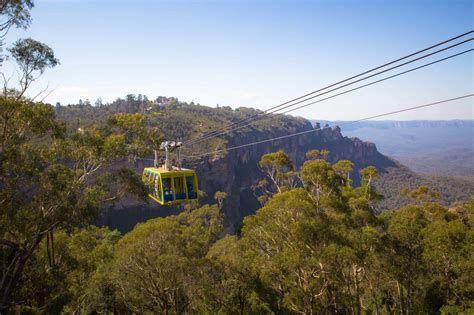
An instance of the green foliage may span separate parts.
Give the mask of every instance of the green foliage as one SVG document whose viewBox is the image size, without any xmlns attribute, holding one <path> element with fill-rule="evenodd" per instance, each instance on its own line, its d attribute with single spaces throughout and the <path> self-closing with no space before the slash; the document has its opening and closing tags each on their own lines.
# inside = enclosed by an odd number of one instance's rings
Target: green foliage
<svg viewBox="0 0 474 315">
<path fill-rule="evenodd" d="M 459 218 L 448 222 L 444 220 L 438 220 L 426 227 L 423 231 L 423 257 L 428 267 L 431 274 L 430 285 L 437 288 L 440 292 L 440 296 L 446 304 L 451 305 L 461 306 L 465 308 L 472 307 L 472 299 L 474 296 L 474 286 L 470 280 L 474 274 L 474 246 L 473 242 L 474 238 L 474 231 L 464 224 Z"/>
<path fill-rule="evenodd" d="M 330 152 L 331 151 L 325 150 L 318 150 L 314 149 L 312 150 L 311 150 L 306 153 L 306 157 L 309 159 L 316 159 L 321 158 L 325 159 L 329 156 Z"/>
<path fill-rule="evenodd" d="M 141 156 L 147 153 L 150 153 L 150 150 L 158 150 L 162 141 L 165 139 L 160 129 L 156 127 L 151 127 L 147 126 L 147 119 L 145 115 L 136 113 L 132 114 L 119 113 L 109 117 L 108 122 L 114 132 L 120 133 L 127 142 L 129 151 Z"/>
<path fill-rule="evenodd" d="M 450 210 L 450 212 L 458 215 L 463 221 L 463 223 L 472 228 L 474 227 L 474 198 L 473 198 L 461 203 L 456 203 Z"/>
<path fill-rule="evenodd" d="M 352 172 L 354 165 L 355 164 L 348 160 L 338 160 L 333 166 L 333 167 L 337 174 L 345 178 L 347 185 L 351 185 L 350 174 Z"/>
<path fill-rule="evenodd" d="M 3 0 L 0 9 L 0 15 L 2 18 L 2 27 L 0 31 L 6 31 L 12 26 L 20 28 L 24 28 L 28 27 L 31 20 L 29 10 L 34 6 L 33 1 L 29 0 Z M 7 21 L 3 22 L 3 19 Z"/>
<path fill-rule="evenodd" d="M 13 27 L 26 29 L 30 24 L 31 21 L 30 10 L 34 5 L 32 0 L 2 0 L 0 7 L 0 49 L 4 43 L 3 41 L 10 29 Z M 3 55 L 0 58 L 0 66 L 3 59 Z"/>
<path fill-rule="evenodd" d="M 300 172 L 301 179 L 305 188 L 309 190 L 319 212 L 325 207 L 336 204 L 341 202 L 342 195 L 341 188 L 341 184 L 345 185 L 345 179 L 335 171 L 331 164 L 321 159 L 315 160 L 307 160 L 303 165 Z"/>
<path fill-rule="evenodd" d="M 266 154 L 262 156 L 259 162 L 260 167 L 271 181 L 273 185 L 276 189 L 276 191 L 281 192 L 295 186 L 295 178 L 297 177 L 297 173 L 293 171 L 294 167 L 292 162 L 286 153 L 282 151 L 278 151 L 278 152 Z M 268 189 L 268 182 L 261 181 L 258 186 L 258 188 L 268 195 L 273 195 L 274 189 Z"/>
<path fill-rule="evenodd" d="M 294 169 L 291 161 L 287 155 L 282 151 L 277 151 L 279 152 L 271 153 L 267 154 L 263 156 L 262 157 L 259 163 L 260 167 L 263 168 L 272 170 L 274 172 L 281 171 L 290 170 Z"/>
<path fill-rule="evenodd" d="M 56 67 L 59 63 L 59 60 L 55 56 L 53 50 L 48 46 L 42 43 L 29 38 L 17 40 L 9 50 L 12 56 L 17 62 L 22 70 L 31 75 L 36 71 L 42 73 L 48 68 Z M 33 77 L 29 77 L 30 81 Z"/>
<path fill-rule="evenodd" d="M 304 189 L 295 189 L 290 191 L 275 195 L 255 216 L 247 217 L 244 222 L 242 241 L 252 254 L 256 276 L 271 290 L 271 295 L 275 297 L 282 302 L 276 304 L 271 300 L 264 301 L 272 306 L 273 312 L 321 313 L 344 309 L 344 305 L 350 305 L 351 297 L 344 290 L 344 284 L 339 277 L 344 277 L 344 269 L 352 270 L 350 262 L 354 260 L 354 250 L 347 246 L 349 244 L 344 231 L 344 224 L 322 212 L 315 206 L 313 196 Z M 340 286 L 335 285 L 340 282 Z"/>
<path fill-rule="evenodd" d="M 20 99 L 28 88 L 38 77 L 42 75 L 47 68 L 53 68 L 61 63 L 59 61 L 55 56 L 54 52 L 48 45 L 30 38 L 25 39 L 20 39 L 15 42 L 12 47 L 8 49 L 8 50 L 13 58 L 17 63 L 21 71 L 20 83 L 21 89 L 19 95 L 15 98 Z M 5 82 L 6 87 L 7 82 Z"/>
<path fill-rule="evenodd" d="M 436 199 L 440 199 L 440 193 L 439 193 L 435 191 L 431 191 L 426 185 L 423 185 L 419 187 L 410 191 L 406 188 L 404 188 L 401 192 L 402 195 L 405 195 L 410 197 L 420 202 Z"/>
<path fill-rule="evenodd" d="M 204 258 L 211 244 L 216 241 L 218 235 L 222 229 L 222 219 L 217 207 L 206 206 L 190 213 L 183 213 L 178 216 L 152 220 L 139 225 L 119 242 L 117 259 L 114 265 L 115 273 L 114 277 L 127 306 L 130 310 L 140 313 L 149 312 L 182 313 L 200 296 L 200 278 L 196 276 L 202 273 L 204 268 Z"/>
<path fill-rule="evenodd" d="M 224 201 L 227 197 L 228 196 L 226 192 L 216 191 L 214 195 L 214 199 L 216 200 L 219 207 L 219 208 L 223 208 L 222 207 Z"/>
<path fill-rule="evenodd" d="M 24 305 L 31 305 L 27 308 L 23 305 L 17 307 L 17 312 L 30 312 L 57 313 L 62 310 L 68 313 L 80 311 L 87 312 L 98 302 L 97 278 L 101 278 L 101 273 L 108 269 L 114 255 L 114 244 L 120 239 L 120 233 L 102 228 L 90 227 L 69 234 L 62 231 L 52 234 L 42 241 L 32 260 L 27 264 L 24 274 L 25 281 L 16 296 L 29 302 Z"/>
<path fill-rule="evenodd" d="M 251 273 L 252 260 L 245 252 L 245 248 L 242 243 L 234 236 L 227 236 L 215 243 L 210 249 L 206 257 L 208 261 L 207 282 L 204 295 L 206 299 L 205 308 L 209 313 L 232 314 L 259 314 L 269 312 L 264 303 L 258 299 L 256 292 L 258 284 L 258 280 Z"/>
</svg>

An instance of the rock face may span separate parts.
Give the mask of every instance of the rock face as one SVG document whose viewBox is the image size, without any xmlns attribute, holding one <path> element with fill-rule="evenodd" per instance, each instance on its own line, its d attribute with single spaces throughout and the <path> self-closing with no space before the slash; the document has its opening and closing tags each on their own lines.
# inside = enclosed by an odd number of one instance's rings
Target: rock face
<svg viewBox="0 0 474 315">
<path fill-rule="evenodd" d="M 281 150 L 287 153 L 298 169 L 304 163 L 306 152 L 312 149 L 325 149 L 330 151 L 329 161 L 333 162 L 343 159 L 349 159 L 356 164 L 352 177 L 357 185 L 359 181 L 358 173 L 360 169 L 370 165 L 376 166 L 380 171 L 395 165 L 394 161 L 379 153 L 374 143 L 364 142 L 356 138 L 348 138 L 343 136 L 339 127 L 318 130 L 294 137 L 260 144 L 230 151 L 225 156 L 207 158 L 198 165 L 197 170 L 200 180 L 200 189 L 204 190 L 209 196 L 213 196 L 215 191 L 224 191 L 228 193 L 228 197 L 223 207 L 229 231 L 238 226 L 246 215 L 252 214 L 261 206 L 252 192 L 251 187 L 257 184 L 264 176 L 258 165 L 261 155 Z M 259 141 L 279 136 L 275 135 L 269 136 L 265 134 L 253 132 L 249 132 L 234 136 L 229 143 L 229 147 L 237 146 L 241 144 Z M 311 125 L 304 124 L 297 127 L 295 132 L 307 131 L 312 129 Z"/>
</svg>

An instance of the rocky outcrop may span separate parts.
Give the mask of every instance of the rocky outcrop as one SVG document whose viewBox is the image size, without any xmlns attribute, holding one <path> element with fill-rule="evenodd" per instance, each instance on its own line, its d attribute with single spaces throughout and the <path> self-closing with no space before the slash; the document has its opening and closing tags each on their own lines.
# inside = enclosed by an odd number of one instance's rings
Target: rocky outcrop
<svg viewBox="0 0 474 315">
<path fill-rule="evenodd" d="M 295 132 L 314 130 L 303 135 L 260 144 L 230 151 L 226 155 L 218 157 L 210 157 L 202 161 L 197 167 L 197 171 L 200 178 L 200 187 L 211 197 L 215 191 L 226 191 L 229 196 L 225 203 L 223 208 L 228 226 L 234 229 L 246 215 L 251 214 L 260 206 L 256 198 L 252 193 L 251 187 L 257 184 L 265 176 L 257 165 L 262 155 L 280 150 L 285 151 L 298 169 L 304 163 L 306 152 L 312 149 L 325 149 L 330 151 L 329 161 L 333 162 L 343 159 L 348 159 L 354 162 L 356 166 L 352 175 L 356 185 L 359 181 L 358 173 L 360 169 L 373 164 L 382 172 L 387 168 L 395 165 L 394 161 L 378 152 L 375 144 L 362 141 L 356 138 L 348 138 L 343 136 L 339 127 L 319 129 L 312 129 L 311 124 L 304 124 L 297 127 Z M 229 147 L 255 142 L 279 136 L 278 133 L 272 135 L 256 132 L 248 132 L 234 136 L 230 141 Z"/>
</svg>

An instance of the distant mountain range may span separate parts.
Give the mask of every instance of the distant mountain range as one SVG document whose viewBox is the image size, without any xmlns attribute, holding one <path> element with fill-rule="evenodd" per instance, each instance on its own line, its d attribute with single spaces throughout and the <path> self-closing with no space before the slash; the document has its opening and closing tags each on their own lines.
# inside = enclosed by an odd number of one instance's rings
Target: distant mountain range
<svg viewBox="0 0 474 315">
<path fill-rule="evenodd" d="M 344 121 L 311 120 L 314 126 L 318 121 L 323 126 L 327 123 L 332 126 L 333 124 L 340 125 L 344 135 L 375 143 L 379 151 L 398 160 L 416 172 L 434 175 L 457 176 L 474 176 L 474 120 L 440 120 L 434 121 L 430 120 L 402 121 L 367 121 L 348 124 Z"/>
</svg>

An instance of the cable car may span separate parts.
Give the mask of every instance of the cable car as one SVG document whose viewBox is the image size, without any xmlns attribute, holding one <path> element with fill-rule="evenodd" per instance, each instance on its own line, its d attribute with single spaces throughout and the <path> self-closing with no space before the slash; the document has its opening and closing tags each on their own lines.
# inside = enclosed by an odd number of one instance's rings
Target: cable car
<svg viewBox="0 0 474 315">
<path fill-rule="evenodd" d="M 169 163 L 169 152 L 182 145 L 180 142 L 172 142 L 166 141 L 161 144 L 160 148 L 166 151 L 165 166 L 158 167 L 157 158 L 157 153 L 155 150 L 155 167 L 144 168 L 142 179 L 149 188 L 151 192 L 148 196 L 161 205 L 166 205 L 175 204 L 183 202 L 188 202 L 197 199 L 198 185 L 198 179 L 194 170 L 182 168 L 181 169 L 179 161 L 177 167 L 173 166 Z M 179 153 L 178 155 L 178 162 L 179 160 Z"/>
<path fill-rule="evenodd" d="M 151 168 L 144 168 L 143 177 L 144 182 L 148 184 L 151 192 L 150 197 L 161 205 L 166 205 L 189 201 L 197 199 L 197 192 L 198 186 L 197 177 L 194 170 L 181 168 L 181 170 L 174 168 L 170 171 L 165 168 L 149 167 Z"/>
</svg>

